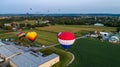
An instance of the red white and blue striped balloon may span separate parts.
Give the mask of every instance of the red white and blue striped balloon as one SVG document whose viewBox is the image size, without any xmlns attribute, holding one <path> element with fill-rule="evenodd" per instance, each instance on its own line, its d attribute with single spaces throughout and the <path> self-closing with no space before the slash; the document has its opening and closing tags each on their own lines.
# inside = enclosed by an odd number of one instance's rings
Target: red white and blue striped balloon
<svg viewBox="0 0 120 67">
<path fill-rule="evenodd" d="M 60 44 L 61 44 L 64 49 L 69 49 L 72 44 L 73 46 L 73 44 L 75 41 L 75 37 L 73 33 L 69 32 L 60 32 L 58 35 L 58 40 Z"/>
</svg>

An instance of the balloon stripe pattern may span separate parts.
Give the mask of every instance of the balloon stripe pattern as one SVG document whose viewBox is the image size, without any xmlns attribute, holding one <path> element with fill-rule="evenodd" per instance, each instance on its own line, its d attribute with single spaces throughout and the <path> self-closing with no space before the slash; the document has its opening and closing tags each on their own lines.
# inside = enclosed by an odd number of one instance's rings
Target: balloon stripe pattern
<svg viewBox="0 0 120 67">
<path fill-rule="evenodd" d="M 57 40 L 61 43 L 59 44 L 71 45 L 74 43 L 75 39 L 71 40 L 65 40 L 59 39 Z"/>
<path fill-rule="evenodd" d="M 22 38 L 25 37 L 25 32 L 19 32 L 17 35 L 20 40 Z"/>
<path fill-rule="evenodd" d="M 73 44 L 75 41 L 75 37 L 73 33 L 69 32 L 60 32 L 58 35 L 58 40 L 60 44 L 61 44 L 64 49 L 69 49 L 72 44 L 73 46 Z"/>
</svg>

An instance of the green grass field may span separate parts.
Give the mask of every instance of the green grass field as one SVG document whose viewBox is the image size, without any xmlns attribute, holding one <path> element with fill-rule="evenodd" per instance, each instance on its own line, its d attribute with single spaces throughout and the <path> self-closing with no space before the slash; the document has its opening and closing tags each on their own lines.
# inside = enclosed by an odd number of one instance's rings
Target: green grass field
<svg viewBox="0 0 120 67">
<path fill-rule="evenodd" d="M 107 61 L 110 61 L 110 59 L 117 62 L 113 57 L 112 59 L 112 56 L 115 57 L 117 56 L 113 56 L 114 52 L 113 50 L 112 54 L 113 55 L 108 54 L 111 53 L 112 49 L 117 51 L 119 49 L 119 45 L 118 44 L 115 48 L 114 44 L 113 46 L 114 47 L 110 46 L 111 48 L 105 48 L 108 46 L 106 46 L 102 48 L 102 45 L 109 45 L 111 44 L 106 42 L 104 43 L 94 40 L 84 39 L 80 39 L 82 40 L 77 40 L 75 44 L 69 51 L 73 53 L 74 55 L 75 53 L 75 61 L 69 66 L 72 67 L 96 67 L 96 66 L 100 67 L 101 64 L 104 64 L 103 66 L 105 67 L 105 64 L 107 65 Z M 76 37 L 80 36 L 85 33 L 83 32 L 86 31 L 84 32 L 91 31 L 97 31 L 95 30 L 104 31 L 115 31 L 115 28 L 109 27 L 100 27 L 92 26 L 70 25 L 54 25 L 56 26 L 43 27 L 39 27 L 35 29 L 31 30 L 22 30 L 27 33 L 29 31 L 34 31 L 38 33 L 38 36 L 36 40 L 32 45 L 36 44 L 45 45 L 51 45 L 57 43 L 58 43 L 57 38 L 57 34 L 58 32 L 69 31 L 75 33 Z M 54 47 L 47 49 L 41 51 L 46 53 L 48 54 L 55 53 L 60 55 L 60 62 L 54 65 L 53 67 L 65 67 L 69 62 L 72 58 L 71 54 L 63 50 L 63 48 L 61 49 Z M 17 35 L 18 32 L 14 32 L 4 33 L 0 32 L 0 37 L 1 39 L 10 38 L 14 38 L 18 41 L 19 41 L 16 35 Z M 23 40 L 19 42 L 22 42 L 26 44 L 31 44 L 31 42 L 27 39 L 26 38 Z M 101 43 L 101 47 L 97 47 L 100 46 Z M 116 52 L 114 53 L 119 53 L 117 52 Z M 110 58 L 109 56 L 107 55 L 110 55 Z M 100 61 L 100 65 L 99 63 Z M 107 67 L 109 67 L 108 65 Z M 109 50 L 111 51 L 108 51 Z M 108 59 L 107 57 L 108 56 Z"/>
<path fill-rule="evenodd" d="M 115 31 L 117 29 L 114 27 L 101 27 L 89 25 L 57 25 L 53 26 L 45 27 L 40 27 L 36 29 L 52 32 L 59 32 L 70 31 L 74 33 L 79 32 L 84 30 L 85 31 L 106 31 L 110 32 L 111 31 Z"/>
<path fill-rule="evenodd" d="M 54 53 L 58 54 L 59 56 L 60 54 L 60 62 L 59 62 L 51 67 L 66 67 L 66 66 L 69 62 L 70 60 L 71 62 L 72 56 L 69 52 L 68 52 L 58 48 L 52 47 L 53 48 L 44 49 L 40 51 L 43 52 L 48 55 Z"/>
<path fill-rule="evenodd" d="M 68 50 L 71 52 L 75 55 L 75 59 L 73 63 L 72 64 L 71 63 L 69 67 L 120 67 L 120 62 L 119 64 L 120 60 L 120 44 L 113 44 L 106 42 L 102 42 L 98 40 L 94 39 L 90 39 L 86 38 L 88 39 L 80 39 L 75 42 L 75 44 Z"/>
<path fill-rule="evenodd" d="M 38 37 L 37 38 L 33 44 L 38 43 L 42 45 L 51 45 L 55 43 L 57 43 L 57 36 L 56 38 L 57 34 L 48 32 L 41 31 L 33 30 L 24 30 L 25 33 L 26 31 L 26 33 L 30 31 L 34 31 L 38 33 Z M 18 32 L 11 32 L 7 33 L 0 33 L 0 35 L 1 39 L 10 38 L 14 38 L 18 41 L 19 40 L 17 36 Z M 30 42 L 26 37 L 24 40 L 20 40 L 23 41 L 25 43 L 29 44 Z"/>
</svg>

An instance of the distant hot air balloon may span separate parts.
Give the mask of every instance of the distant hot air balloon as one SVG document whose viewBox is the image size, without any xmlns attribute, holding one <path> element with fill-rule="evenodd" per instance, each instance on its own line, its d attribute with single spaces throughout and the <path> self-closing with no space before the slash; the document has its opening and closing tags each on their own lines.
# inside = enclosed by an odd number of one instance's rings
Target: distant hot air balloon
<svg viewBox="0 0 120 67">
<path fill-rule="evenodd" d="M 33 31 L 34 32 L 29 32 L 26 34 L 26 38 L 27 38 L 32 42 L 34 42 L 35 41 L 37 37 L 37 33 Z"/>
<path fill-rule="evenodd" d="M 29 9 L 32 10 L 32 8 Z"/>
<path fill-rule="evenodd" d="M 72 44 L 73 46 L 73 44 L 75 41 L 75 37 L 73 33 L 69 32 L 60 32 L 58 35 L 58 40 L 60 44 L 61 44 L 64 49 L 69 49 Z"/>
<path fill-rule="evenodd" d="M 22 40 L 25 36 L 26 35 L 25 32 L 19 32 L 17 35 L 20 40 Z"/>
</svg>

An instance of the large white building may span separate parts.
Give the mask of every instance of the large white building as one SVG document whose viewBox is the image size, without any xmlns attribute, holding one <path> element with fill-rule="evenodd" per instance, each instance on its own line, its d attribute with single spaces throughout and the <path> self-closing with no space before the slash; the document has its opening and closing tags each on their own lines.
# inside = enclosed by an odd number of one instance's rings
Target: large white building
<svg viewBox="0 0 120 67">
<path fill-rule="evenodd" d="M 104 26 L 104 24 L 99 23 L 95 23 L 94 26 Z"/>
<path fill-rule="evenodd" d="M 30 50 L 26 52 L 26 50 L 20 48 L 14 45 L 13 46 L 11 42 L 5 42 L 5 43 L 0 41 L 0 62 L 4 61 L 5 63 L 7 61 L 11 63 L 9 64 L 13 67 L 50 67 L 60 61 L 60 59 L 59 55 L 53 53 L 53 54 L 47 56 L 43 56 L 43 54 L 41 53 L 37 53 L 30 51 Z"/>
<path fill-rule="evenodd" d="M 13 67 L 50 67 L 58 62 L 59 62 L 59 56 L 55 54 L 52 54 L 48 56 L 44 57 L 40 54 L 36 53 L 30 51 L 30 52 L 25 53 L 18 56 L 16 56 L 10 60 L 10 65 Z"/>
<path fill-rule="evenodd" d="M 2 45 L 4 43 L 0 42 L 1 46 L 0 47 L 0 58 L 4 60 L 5 61 L 6 61 L 15 56 L 20 54 L 24 53 L 23 50 L 19 49 L 12 45 L 4 45 L 6 44 Z"/>
</svg>

